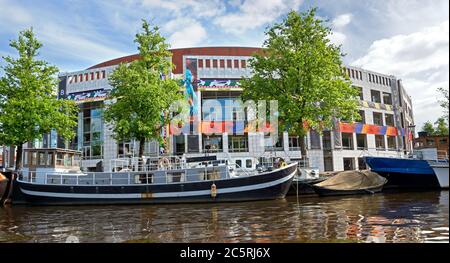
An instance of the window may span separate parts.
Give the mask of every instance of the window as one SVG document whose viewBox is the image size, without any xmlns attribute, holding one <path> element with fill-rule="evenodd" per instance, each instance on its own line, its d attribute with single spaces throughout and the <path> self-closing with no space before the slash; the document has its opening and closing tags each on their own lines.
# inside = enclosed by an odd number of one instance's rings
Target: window
<svg viewBox="0 0 450 263">
<path fill-rule="evenodd" d="M 246 60 L 241 60 L 241 68 L 246 68 Z"/>
<path fill-rule="evenodd" d="M 185 153 L 185 136 L 183 135 L 173 136 L 174 144 L 174 153 L 177 154 L 181 154 Z"/>
<path fill-rule="evenodd" d="M 447 145 L 448 143 L 448 139 L 446 138 L 442 138 L 439 140 L 439 144 L 442 145 Z"/>
<path fill-rule="evenodd" d="M 203 135 L 202 139 L 203 141 L 203 150 L 206 152 L 221 152 L 223 149 L 222 135 L 215 136 L 207 135 Z"/>
<path fill-rule="evenodd" d="M 248 138 L 246 135 L 240 136 L 235 135 L 233 136 L 229 136 L 229 152 L 247 152 L 248 150 Z"/>
<path fill-rule="evenodd" d="M 220 68 L 225 68 L 225 60 L 221 59 L 220 62 Z"/>
<path fill-rule="evenodd" d="M 360 72 L 359 70 L 359 79 L 362 80 L 363 79 L 362 74 L 361 70 Z"/>
<path fill-rule="evenodd" d="M 54 157 L 53 153 L 47 153 L 47 157 L 46 164 L 48 166 L 53 166 L 54 161 L 53 158 L 54 158 L 53 155 Z"/>
<path fill-rule="evenodd" d="M 365 124 L 366 123 L 365 116 L 365 111 L 363 110 L 359 110 L 359 112 L 360 118 L 359 123 Z"/>
<path fill-rule="evenodd" d="M 246 168 L 252 168 L 252 160 L 250 159 L 246 159 Z"/>
<path fill-rule="evenodd" d="M 228 59 L 227 62 L 227 68 L 232 68 L 232 60 Z"/>
<path fill-rule="evenodd" d="M 342 143 L 343 149 L 349 149 L 353 150 L 353 133 L 342 133 Z"/>
<path fill-rule="evenodd" d="M 323 134 L 322 139 L 323 149 L 326 150 L 330 150 L 332 149 L 331 136 L 331 132 L 329 131 L 324 131 Z"/>
<path fill-rule="evenodd" d="M 385 150 L 385 145 L 384 136 L 382 135 L 375 135 L 375 139 L 376 147 L 377 150 Z"/>
<path fill-rule="evenodd" d="M 426 145 L 429 146 L 434 146 L 435 142 L 433 139 L 426 139 Z"/>
<path fill-rule="evenodd" d="M 234 60 L 234 68 L 239 68 L 239 60 Z"/>
<path fill-rule="evenodd" d="M 211 63 L 210 59 L 206 59 L 205 62 L 205 67 L 207 68 L 211 68 Z"/>
<path fill-rule="evenodd" d="M 81 83 L 83 80 L 83 75 L 81 74 L 79 74 L 79 79 Z"/>
<path fill-rule="evenodd" d="M 389 93 L 383 92 L 383 103 L 385 104 L 392 105 L 392 95 Z"/>
<path fill-rule="evenodd" d="M 367 135 L 365 134 L 358 134 L 356 135 L 357 145 L 357 149 L 360 150 L 367 150 Z"/>
<path fill-rule="evenodd" d="M 372 76 L 369 72 L 368 76 L 369 78 L 369 82 L 372 82 Z"/>
<path fill-rule="evenodd" d="M 299 151 L 300 149 L 300 141 L 299 136 L 289 136 L 289 150 L 292 151 Z"/>
<path fill-rule="evenodd" d="M 371 98 L 372 102 L 379 103 L 381 103 L 381 96 L 380 91 L 372 90 L 371 91 Z"/>
<path fill-rule="evenodd" d="M 387 142 L 389 151 L 390 150 L 396 150 L 397 146 L 396 145 L 396 137 L 394 136 L 387 136 Z"/>
<path fill-rule="evenodd" d="M 382 113 L 373 112 L 373 122 L 375 125 L 384 126 L 383 124 L 383 120 Z"/>
<path fill-rule="evenodd" d="M 364 100 L 363 92 L 363 88 L 361 87 L 356 86 L 354 87 L 358 90 L 358 94 L 360 95 L 358 95 L 360 100 Z"/>
<path fill-rule="evenodd" d="M 320 135 L 317 131 L 311 130 L 310 133 L 311 150 L 312 149 L 321 149 L 320 140 Z"/>
<path fill-rule="evenodd" d="M 354 78 L 355 78 L 355 73 L 353 69 L 351 69 L 351 77 Z"/>
<path fill-rule="evenodd" d="M 87 73 L 84 74 L 85 80 L 85 81 L 89 81 L 89 74 Z"/>
<path fill-rule="evenodd" d="M 358 168 L 359 170 L 363 170 L 367 169 L 367 168 L 364 158 L 360 157 L 359 159 L 358 157 Z"/>
<path fill-rule="evenodd" d="M 198 59 L 198 66 L 199 68 L 203 68 L 203 59 Z"/>
<path fill-rule="evenodd" d="M 40 161 L 38 161 L 40 166 L 45 166 L 46 162 L 45 157 L 45 152 L 39 152 L 38 156 L 38 160 Z"/>
<path fill-rule="evenodd" d="M 213 68 L 217 68 L 218 66 L 218 61 L 215 59 L 213 59 Z"/>
<path fill-rule="evenodd" d="M 106 71 L 102 71 L 102 77 L 103 79 L 106 78 Z"/>
<path fill-rule="evenodd" d="M 277 137 L 276 142 L 274 142 L 274 138 L 271 136 L 265 136 L 265 150 L 268 151 L 283 151 L 283 136 L 281 135 Z"/>
<path fill-rule="evenodd" d="M 350 170 L 354 170 L 354 158 L 343 158 L 344 170 L 346 171 Z"/>
<path fill-rule="evenodd" d="M 100 79 L 100 72 L 96 72 L 97 77 L 96 75 L 97 79 Z"/>
<path fill-rule="evenodd" d="M 392 114 L 385 114 L 385 120 L 386 126 L 395 126 L 394 121 L 394 115 Z"/>
<path fill-rule="evenodd" d="M 94 80 L 94 73 L 92 72 L 90 74 L 91 76 L 91 80 Z"/>
</svg>

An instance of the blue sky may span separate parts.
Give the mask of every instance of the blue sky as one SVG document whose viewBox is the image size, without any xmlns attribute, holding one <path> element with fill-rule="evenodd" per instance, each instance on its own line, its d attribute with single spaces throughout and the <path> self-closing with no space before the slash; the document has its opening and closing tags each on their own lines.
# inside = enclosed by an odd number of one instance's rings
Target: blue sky
<svg viewBox="0 0 450 263">
<path fill-rule="evenodd" d="M 32 26 L 44 45 L 40 56 L 64 71 L 80 70 L 100 62 L 121 56 L 136 53 L 136 47 L 133 41 L 134 35 L 139 29 L 141 18 L 148 19 L 159 25 L 163 34 L 174 48 L 198 46 L 262 46 L 265 27 L 280 20 L 290 9 L 304 11 L 314 6 L 318 8 L 318 16 L 329 21 L 334 33 L 331 39 L 337 44 L 341 44 L 346 55 L 344 59 L 345 63 L 396 76 L 402 79 L 406 88 L 413 99 L 416 122 L 420 127 L 425 120 L 436 120 L 442 112 L 437 102 L 437 87 L 449 88 L 449 0 L 317 0 L 243 0 L 217 1 L 211 0 L 201 1 L 187 0 L 183 1 L 171 0 L 97 0 L 93 1 L 79 0 L 0 0 L 0 56 L 17 55 L 8 45 L 10 40 L 16 38 L 19 31 Z"/>
</svg>

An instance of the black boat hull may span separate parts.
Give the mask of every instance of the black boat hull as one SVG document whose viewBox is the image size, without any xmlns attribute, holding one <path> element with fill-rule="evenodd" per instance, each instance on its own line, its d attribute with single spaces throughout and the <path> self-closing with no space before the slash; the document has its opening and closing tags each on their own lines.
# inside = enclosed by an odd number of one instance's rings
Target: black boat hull
<svg viewBox="0 0 450 263">
<path fill-rule="evenodd" d="M 319 183 L 327 179 L 325 178 L 318 178 L 320 179 L 315 179 L 305 180 L 297 182 L 294 180 L 287 194 L 288 196 L 295 195 L 316 195 L 316 192 L 314 191 L 313 184 Z"/>
<path fill-rule="evenodd" d="M 410 173 L 376 172 L 381 176 L 382 176 L 388 180 L 386 185 L 383 187 L 386 189 L 441 189 L 439 182 L 437 178 L 434 174 L 418 174 Z"/>
<path fill-rule="evenodd" d="M 26 183 L 27 182 L 18 181 L 20 189 L 28 203 L 44 205 L 90 205 L 113 204 L 154 204 L 177 203 L 203 203 L 226 202 L 234 202 L 264 200 L 284 198 L 290 187 L 297 168 L 294 164 L 279 170 L 259 175 L 211 181 L 191 182 L 163 184 L 119 185 L 57 185 Z M 216 187 L 217 194 L 214 196 L 211 189 L 213 182 Z"/>
</svg>

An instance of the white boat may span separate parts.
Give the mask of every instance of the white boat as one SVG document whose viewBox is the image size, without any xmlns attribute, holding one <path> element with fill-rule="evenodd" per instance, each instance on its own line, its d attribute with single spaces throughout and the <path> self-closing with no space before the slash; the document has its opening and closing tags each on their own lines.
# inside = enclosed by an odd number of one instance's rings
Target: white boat
<svg viewBox="0 0 450 263">
<path fill-rule="evenodd" d="M 448 189 L 449 187 L 449 164 L 448 162 L 446 163 L 430 163 L 430 166 L 433 170 L 439 182 L 441 188 L 445 188 Z"/>
</svg>

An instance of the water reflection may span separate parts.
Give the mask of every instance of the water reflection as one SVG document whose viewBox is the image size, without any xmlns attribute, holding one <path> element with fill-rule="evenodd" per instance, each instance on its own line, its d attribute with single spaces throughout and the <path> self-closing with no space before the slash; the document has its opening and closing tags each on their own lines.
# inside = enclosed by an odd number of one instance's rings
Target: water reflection
<svg viewBox="0 0 450 263">
<path fill-rule="evenodd" d="M 448 191 L 441 192 L 391 193 L 361 196 L 312 198 L 302 198 L 290 197 L 284 200 L 242 203 L 185 205 L 76 207 L 31 207 L 21 206 L 0 209 L 0 242 L 181 242 L 448 242 L 448 212 L 449 208 Z"/>
</svg>

